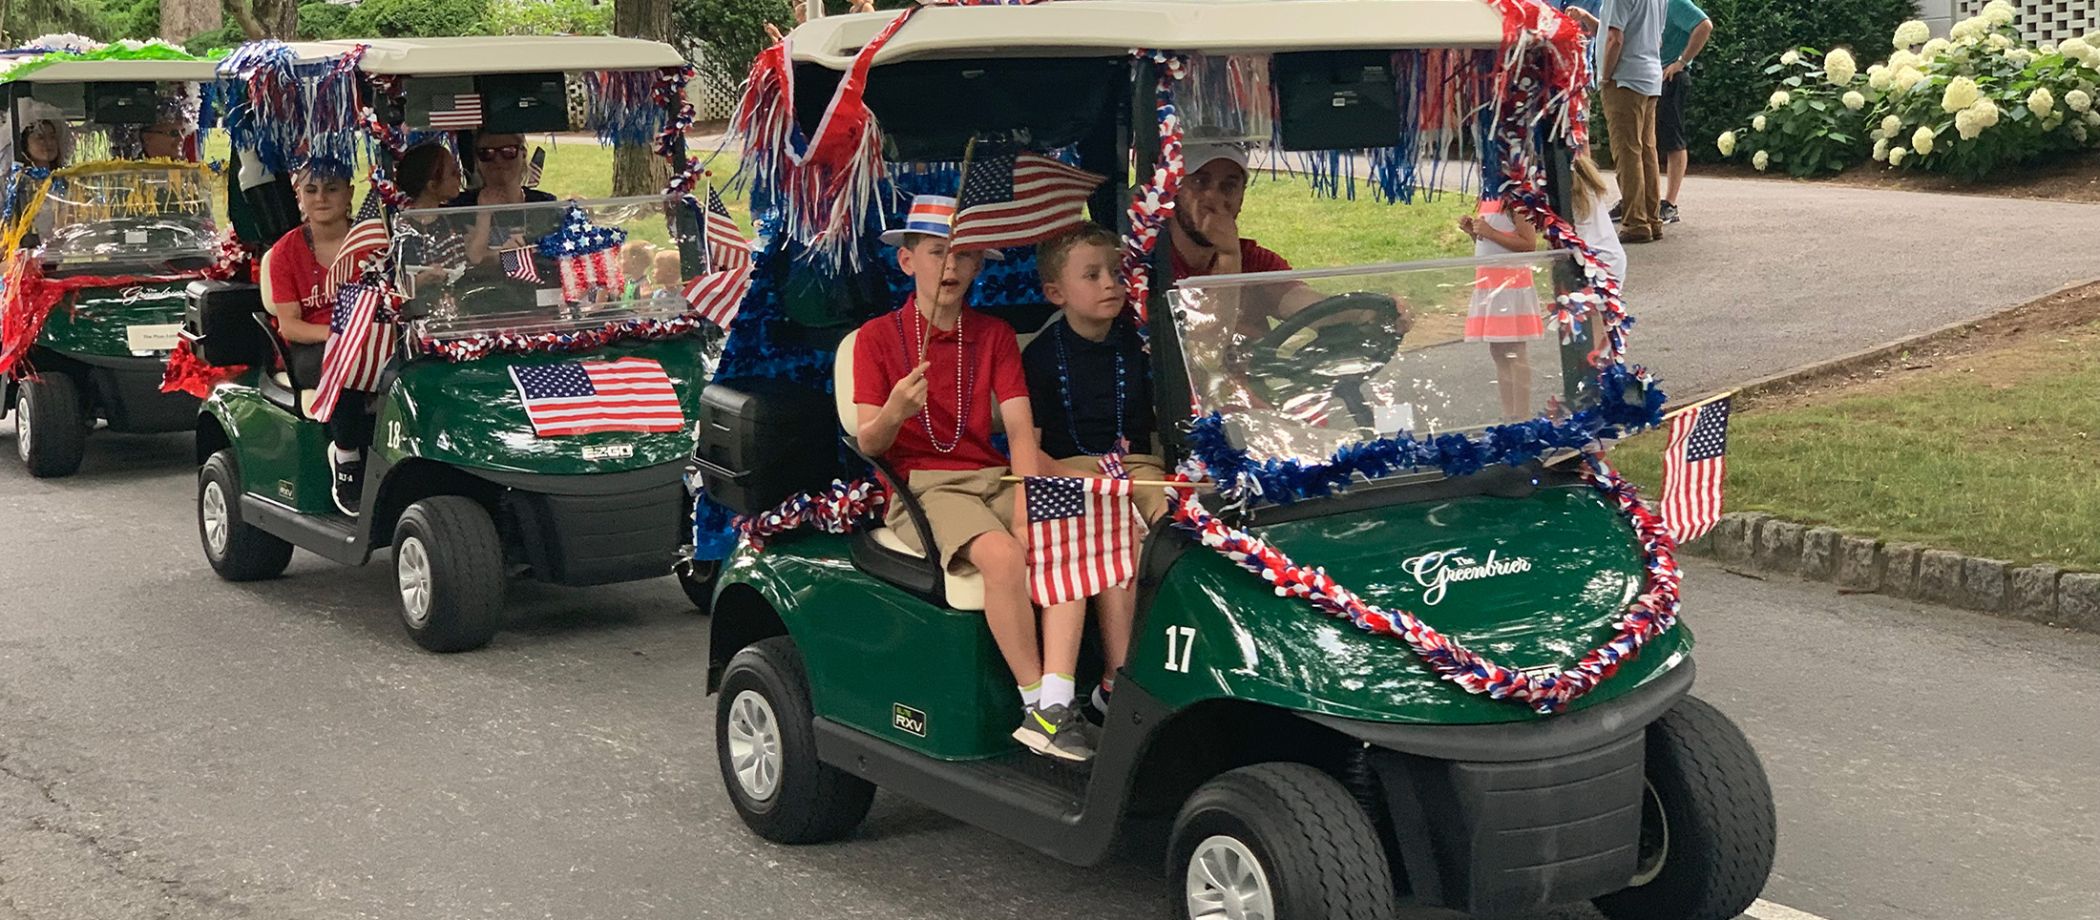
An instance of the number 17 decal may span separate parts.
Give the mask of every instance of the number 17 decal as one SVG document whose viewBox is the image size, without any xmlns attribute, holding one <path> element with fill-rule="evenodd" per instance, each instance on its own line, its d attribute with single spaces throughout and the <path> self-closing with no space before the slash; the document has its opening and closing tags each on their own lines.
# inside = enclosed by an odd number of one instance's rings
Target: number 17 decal
<svg viewBox="0 0 2100 920">
<path fill-rule="evenodd" d="M 1188 672 L 1196 630 L 1189 626 L 1167 626 L 1166 631 L 1166 640 L 1167 644 L 1165 670 L 1184 673 Z"/>
</svg>

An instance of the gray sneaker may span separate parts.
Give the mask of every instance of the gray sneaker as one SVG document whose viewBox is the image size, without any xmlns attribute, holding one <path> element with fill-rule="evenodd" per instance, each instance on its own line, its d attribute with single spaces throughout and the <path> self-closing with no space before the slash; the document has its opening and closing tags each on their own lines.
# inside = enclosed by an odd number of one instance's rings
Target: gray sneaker
<svg viewBox="0 0 2100 920">
<path fill-rule="evenodd" d="M 1094 757 L 1095 751 L 1082 726 L 1083 720 L 1075 709 L 1067 705 L 1056 705 L 1051 707 L 1030 709 L 1024 717 L 1022 725 L 1013 732 L 1013 738 L 1038 755 L 1071 762 L 1086 762 Z"/>
</svg>

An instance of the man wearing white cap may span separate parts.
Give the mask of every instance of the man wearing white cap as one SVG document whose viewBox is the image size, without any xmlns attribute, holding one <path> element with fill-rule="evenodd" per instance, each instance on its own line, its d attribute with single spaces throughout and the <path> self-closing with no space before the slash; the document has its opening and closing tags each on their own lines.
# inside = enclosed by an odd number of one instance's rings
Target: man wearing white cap
<svg viewBox="0 0 2100 920">
<path fill-rule="evenodd" d="M 1175 202 L 1172 233 L 1172 261 L 1176 280 L 1190 277 L 1251 272 L 1289 271 L 1292 266 L 1284 257 L 1239 234 L 1238 219 L 1244 204 L 1248 173 L 1246 152 L 1238 145 L 1198 144 L 1186 147 L 1186 172 Z"/>
</svg>

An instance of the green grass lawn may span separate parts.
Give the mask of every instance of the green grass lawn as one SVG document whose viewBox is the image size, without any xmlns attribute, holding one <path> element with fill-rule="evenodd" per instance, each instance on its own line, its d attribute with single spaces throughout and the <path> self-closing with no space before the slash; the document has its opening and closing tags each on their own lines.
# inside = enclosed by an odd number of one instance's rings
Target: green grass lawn
<svg viewBox="0 0 2100 920">
<path fill-rule="evenodd" d="M 2047 563 L 2100 571 L 2100 542 L 2093 537 L 2100 518 L 2100 326 L 2028 339 L 2022 343 L 1795 404 L 1742 411 L 1731 420 L 1726 501 L 1729 510 L 1765 511 L 1787 519 L 1836 527 L 1849 533 L 1917 543 L 2026 564 Z M 1614 451 L 1614 460 L 1651 496 L 1659 493 L 1661 432 L 1632 439 Z"/>
</svg>

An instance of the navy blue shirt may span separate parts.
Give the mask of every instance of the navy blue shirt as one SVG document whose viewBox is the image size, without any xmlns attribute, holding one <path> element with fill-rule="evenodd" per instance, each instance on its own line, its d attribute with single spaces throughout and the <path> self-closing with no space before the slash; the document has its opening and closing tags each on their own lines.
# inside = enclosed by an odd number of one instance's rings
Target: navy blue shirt
<svg viewBox="0 0 2100 920">
<path fill-rule="evenodd" d="M 1117 320 L 1104 342 L 1094 342 L 1079 335 L 1061 318 L 1040 333 L 1023 352 L 1022 360 L 1036 426 L 1041 430 L 1041 448 L 1056 459 L 1112 452 L 1118 435 L 1116 369 L 1118 353 L 1122 356 L 1123 373 L 1121 433 L 1133 453 L 1150 453 L 1156 428 L 1148 360 L 1135 327 L 1127 317 Z"/>
</svg>

